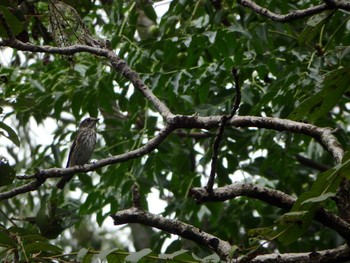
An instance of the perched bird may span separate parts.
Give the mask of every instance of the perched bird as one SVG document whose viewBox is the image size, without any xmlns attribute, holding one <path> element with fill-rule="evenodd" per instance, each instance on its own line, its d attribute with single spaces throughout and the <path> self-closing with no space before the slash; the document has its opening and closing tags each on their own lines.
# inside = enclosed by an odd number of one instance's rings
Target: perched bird
<svg viewBox="0 0 350 263">
<path fill-rule="evenodd" d="M 80 123 L 78 131 L 70 150 L 67 165 L 66 167 L 72 167 L 76 165 L 82 165 L 87 163 L 91 157 L 93 153 L 95 147 L 96 141 L 96 124 L 100 118 L 94 118 L 90 117 L 85 119 Z M 66 183 L 67 183 L 72 179 L 73 175 L 66 175 L 58 182 L 57 187 L 63 189 Z"/>
</svg>

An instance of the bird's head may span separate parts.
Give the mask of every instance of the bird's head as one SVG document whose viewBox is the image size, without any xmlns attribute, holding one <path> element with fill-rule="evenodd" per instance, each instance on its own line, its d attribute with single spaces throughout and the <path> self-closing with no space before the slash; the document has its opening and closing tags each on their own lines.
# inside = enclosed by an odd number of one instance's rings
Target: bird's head
<svg viewBox="0 0 350 263">
<path fill-rule="evenodd" d="M 99 118 L 89 117 L 85 119 L 80 123 L 79 128 L 80 129 L 89 129 L 94 128 L 96 124 L 99 120 Z"/>
</svg>

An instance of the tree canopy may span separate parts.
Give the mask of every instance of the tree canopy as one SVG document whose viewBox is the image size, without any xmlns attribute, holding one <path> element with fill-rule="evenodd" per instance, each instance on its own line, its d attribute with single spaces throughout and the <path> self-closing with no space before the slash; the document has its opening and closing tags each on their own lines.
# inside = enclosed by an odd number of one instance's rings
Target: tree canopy
<svg viewBox="0 0 350 263">
<path fill-rule="evenodd" d="M 73 1 L 24 1 L 7 0 L 0 3 L 0 44 L 2 55 L 0 74 L 0 223 L 0 257 L 3 262 L 92 262 L 99 260 L 106 262 L 255 262 L 339 262 L 350 260 L 350 198 L 348 141 L 350 118 L 349 90 L 350 76 L 350 3 L 339 0 L 283 2 L 274 0 L 262 1 L 240 0 L 111 1 L 107 0 Z M 64 168 L 79 122 L 87 116 L 98 117 L 97 142 L 91 164 Z M 165 210 L 156 214 L 148 211 L 160 203 L 148 197 L 154 191 L 165 205 Z M 65 175 L 75 175 L 64 190 L 57 189 L 56 182 Z M 129 241 L 120 238 L 118 225 L 131 227 Z M 44 137 L 51 136 L 49 144 Z"/>
</svg>

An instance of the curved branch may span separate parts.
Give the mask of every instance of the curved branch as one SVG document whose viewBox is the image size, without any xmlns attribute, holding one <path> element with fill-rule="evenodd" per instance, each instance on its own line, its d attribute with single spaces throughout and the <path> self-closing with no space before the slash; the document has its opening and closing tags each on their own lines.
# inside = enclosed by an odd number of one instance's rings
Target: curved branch
<svg viewBox="0 0 350 263">
<path fill-rule="evenodd" d="M 45 181 L 45 179 L 37 179 L 39 180 L 35 180 L 28 183 L 19 187 L 17 187 L 5 192 L 1 192 L 0 195 L 0 200 L 8 199 L 18 195 L 21 194 L 37 190 Z"/>
<path fill-rule="evenodd" d="M 140 90 L 142 93 L 155 107 L 165 120 L 166 120 L 172 117 L 173 115 L 170 111 L 168 107 L 156 97 L 150 89 L 145 85 L 141 79 L 138 74 L 129 67 L 126 62 L 116 55 L 113 51 L 109 51 L 108 54 L 108 58 L 113 67 L 116 71 L 121 73 L 124 77 L 130 80 L 136 88 Z"/>
<path fill-rule="evenodd" d="M 327 151 L 331 153 L 336 163 L 340 163 L 343 157 L 344 152 L 336 137 L 333 135 L 334 129 L 318 127 L 311 124 L 293 121 L 292 120 L 269 117 L 241 116 L 236 116 L 227 122 L 227 126 L 242 127 L 251 127 L 264 128 L 277 131 L 285 131 L 303 134 L 312 137 L 324 146 Z M 177 128 L 189 128 L 210 129 L 218 127 L 221 120 L 221 116 L 202 117 L 195 115 L 190 116 L 184 115 L 176 115 L 168 121 Z"/>
<path fill-rule="evenodd" d="M 298 253 L 289 253 L 281 254 L 277 253 L 261 255 L 249 260 L 250 263 L 277 262 L 299 263 L 300 262 L 344 262 L 350 259 L 350 249 L 347 245 L 343 245 L 333 249 L 330 249 L 310 252 Z M 241 260 L 238 262 L 245 262 L 247 261 Z"/>
<path fill-rule="evenodd" d="M 303 123 L 290 120 L 286 119 L 282 119 L 267 117 L 253 117 L 247 116 L 247 118 L 243 118 L 241 119 L 236 117 L 232 119 L 232 125 L 239 127 L 247 127 L 248 124 L 250 127 L 254 126 L 260 128 L 265 128 L 274 130 L 279 131 L 287 131 L 295 133 L 300 133 L 312 137 L 325 147 L 325 149 L 331 153 L 336 163 L 341 163 L 342 157 L 343 159 L 344 152 L 336 137 L 333 134 L 334 130 L 329 128 L 324 128 L 315 126 L 311 124 Z"/>
<path fill-rule="evenodd" d="M 70 175 L 85 172 L 93 171 L 97 169 L 108 165 L 122 162 L 137 158 L 153 151 L 174 129 L 170 126 L 165 126 L 156 136 L 150 140 L 144 145 L 137 149 L 123 154 L 106 158 L 91 164 L 81 165 L 71 167 L 67 168 L 53 168 L 42 170 L 34 174 L 30 175 L 24 175 L 19 178 L 23 180 L 26 179 L 36 179 L 36 180 L 24 185 L 5 192 L 0 193 L 0 200 L 8 199 L 20 194 L 38 189 L 39 186 L 44 183 L 46 179 L 50 178 L 61 177 L 65 175 Z"/>
<path fill-rule="evenodd" d="M 159 229 L 179 236 L 193 241 L 199 244 L 205 245 L 214 251 L 219 255 L 221 259 L 226 261 L 230 263 L 229 254 L 231 246 L 228 242 L 224 241 L 217 237 L 205 232 L 194 226 L 177 220 L 165 218 L 161 216 L 150 213 L 140 208 L 133 207 L 128 209 L 120 211 L 113 215 L 109 215 L 113 218 L 115 225 L 130 223 L 138 223 Z"/>
<path fill-rule="evenodd" d="M 0 46 L 6 46 L 17 49 L 22 51 L 39 52 L 54 54 L 69 55 L 73 55 L 79 52 L 87 52 L 99 56 L 108 58 L 112 66 L 116 71 L 120 73 L 126 78 L 130 80 L 136 88 L 140 90 L 145 97 L 149 100 L 163 117 L 165 120 L 173 115 L 170 111 L 167 106 L 156 97 L 153 93 L 143 82 L 137 73 L 130 68 L 124 60 L 119 57 L 112 51 L 107 49 L 103 49 L 85 45 L 74 45 L 67 47 L 62 47 L 40 46 L 35 45 L 28 43 L 24 43 L 14 38 L 13 38 L 0 41 Z"/>
<path fill-rule="evenodd" d="M 147 143 L 138 149 L 119 155 L 110 157 L 100 160 L 93 164 L 87 164 L 83 166 L 78 166 L 67 168 L 54 168 L 42 170 L 35 174 L 26 176 L 21 176 L 20 179 L 33 179 L 35 178 L 43 180 L 54 177 L 60 177 L 73 174 L 92 171 L 105 166 L 126 161 L 132 159 L 137 158 L 154 150 L 170 133 L 179 128 L 194 128 L 209 129 L 219 127 L 222 116 L 201 117 L 194 115 L 191 116 L 183 115 L 168 116 L 168 125 Z M 282 119 L 266 117 L 240 116 L 236 116 L 226 123 L 235 127 L 256 127 L 270 129 L 278 131 L 286 131 L 304 134 L 312 137 L 319 141 L 333 156 L 336 162 L 340 162 L 344 153 L 331 129 L 327 128 L 322 128 L 309 124 Z M 0 194 L 0 200 L 7 199 L 24 192 L 25 187 L 21 185 L 21 193 L 12 190 Z M 28 191 L 36 190 L 28 187 Z"/>
<path fill-rule="evenodd" d="M 341 9 L 345 10 L 350 11 L 350 3 L 349 1 L 329 0 L 324 0 L 324 2 L 328 5 L 332 7 Z"/>
<path fill-rule="evenodd" d="M 306 9 L 293 11 L 287 14 L 283 15 L 275 13 L 261 6 L 250 0 L 239 0 L 238 2 L 243 6 L 247 7 L 251 9 L 255 12 L 272 20 L 278 22 L 284 23 L 298 19 L 304 18 L 315 14 L 320 13 L 326 10 L 334 9 L 335 7 L 331 6 L 327 4 L 322 4 L 315 6 L 310 7 Z M 336 7 L 341 8 L 339 5 Z"/>
<path fill-rule="evenodd" d="M 211 192 L 207 192 L 205 188 L 199 188 L 195 187 L 190 190 L 189 195 L 195 199 L 198 204 L 206 202 L 222 202 L 228 200 L 233 199 L 240 196 L 244 196 L 251 197 L 256 199 L 261 200 L 274 206 L 285 209 L 290 209 L 293 205 L 296 199 L 289 195 L 281 191 L 252 184 L 236 183 L 222 187 L 216 188 Z"/>
<path fill-rule="evenodd" d="M 245 196 L 257 199 L 283 209 L 290 210 L 296 200 L 295 198 L 278 190 L 273 189 L 252 184 L 235 183 L 230 185 L 214 189 L 210 193 L 204 188 L 192 188 L 188 194 L 195 199 L 197 203 L 210 202 L 221 202 L 241 196 Z M 316 212 L 315 219 L 324 225 L 334 230 L 348 242 L 350 241 L 350 224 L 343 220 L 339 217 L 329 212 L 322 208 L 319 208 Z"/>
</svg>

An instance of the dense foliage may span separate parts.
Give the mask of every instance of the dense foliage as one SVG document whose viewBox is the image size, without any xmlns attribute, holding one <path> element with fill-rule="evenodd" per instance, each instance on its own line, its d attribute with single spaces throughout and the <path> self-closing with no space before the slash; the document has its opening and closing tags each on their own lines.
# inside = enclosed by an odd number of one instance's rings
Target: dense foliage
<svg viewBox="0 0 350 263">
<path fill-rule="evenodd" d="M 343 149 L 348 149 L 349 124 L 350 42 L 348 11 L 334 9 L 286 23 L 275 22 L 234 1 L 165 1 L 102 1 L 63 1 L 75 9 L 93 37 L 109 41 L 110 48 L 130 66 L 155 95 L 175 114 L 210 116 L 229 114 L 235 94 L 235 84 L 241 87 L 242 98 L 238 115 L 272 117 L 310 123 L 319 127 L 330 127 L 337 130 L 336 136 Z M 259 247 L 259 253 L 315 251 L 332 248 L 344 243 L 343 239 L 332 230 L 316 222 L 312 223 L 297 242 L 268 237 L 260 232 L 251 239 L 247 233 L 251 229 L 274 227 L 278 219 L 287 211 L 256 199 L 244 196 L 224 202 L 198 204 L 187 194 L 192 187 L 204 187 L 208 178 L 213 151 L 212 146 L 217 129 L 181 129 L 172 133 L 153 151 L 146 155 L 103 167 L 87 174 L 78 174 L 64 191 L 58 191 L 55 186 L 57 179 L 51 178 L 34 191 L 27 192 L 2 201 L 0 205 L 0 235 L 1 257 L 8 260 L 20 260 L 51 262 L 55 259 L 82 258 L 87 262 L 96 254 L 103 258 L 113 251 L 117 258 L 126 258 L 129 243 L 118 239 L 118 230 L 108 218 L 112 214 L 132 206 L 132 185 L 138 184 L 143 208 L 154 207 L 157 203 L 146 203 L 153 188 L 159 191 L 159 198 L 167 203 L 162 215 L 188 223 L 229 242 L 240 249 L 239 256 Z M 88 115 L 102 118 L 98 127 L 98 144 L 92 159 L 97 160 L 129 152 L 138 148 L 155 136 L 165 124 L 155 108 L 127 78 L 112 68 L 108 60 L 85 52 L 76 53 L 73 57 L 56 54 L 25 52 L 3 47 L 2 53 L 6 54 L 0 69 L 0 99 L 1 193 L 17 188 L 27 182 L 14 176 L 35 174 L 39 170 L 55 167 L 65 167 L 66 158 L 79 121 Z M 219 148 L 216 183 L 214 188 L 226 186 L 238 181 L 276 189 L 295 197 L 312 189 L 318 175 L 336 164 L 333 156 L 312 137 L 279 129 L 226 127 Z M 50 16 L 47 1 L 5 1 L 0 8 L 17 39 L 37 45 L 58 46 L 51 33 Z M 209 248 L 178 237 L 164 248 L 163 243 L 170 235 L 166 232 L 131 226 L 134 238 L 131 246 L 138 250 L 149 248 L 155 253 L 177 253 L 190 261 L 197 257 L 218 260 Z M 270 0 L 259 2 L 270 10 L 281 14 L 318 5 L 320 1 L 300 1 L 293 3 Z M 336 214 L 337 208 L 333 198 L 340 181 L 338 177 L 319 201 L 328 209 Z M 42 143 L 43 131 L 52 130 L 52 143 Z M 2 23 L 0 29 L 0 38 L 7 39 L 6 26 Z M 239 83 L 233 83 L 232 68 L 238 69 Z M 145 261 L 157 256 L 144 249 Z M 141 235 L 146 235 L 145 242 L 138 240 Z M 182 248 L 188 249 L 191 253 L 182 253 Z M 160 10 L 169 7 L 160 17 Z M 71 251 L 80 253 L 63 256 Z M 81 43 L 69 40 L 72 45 Z M 107 223 L 108 229 L 100 228 Z"/>
</svg>

